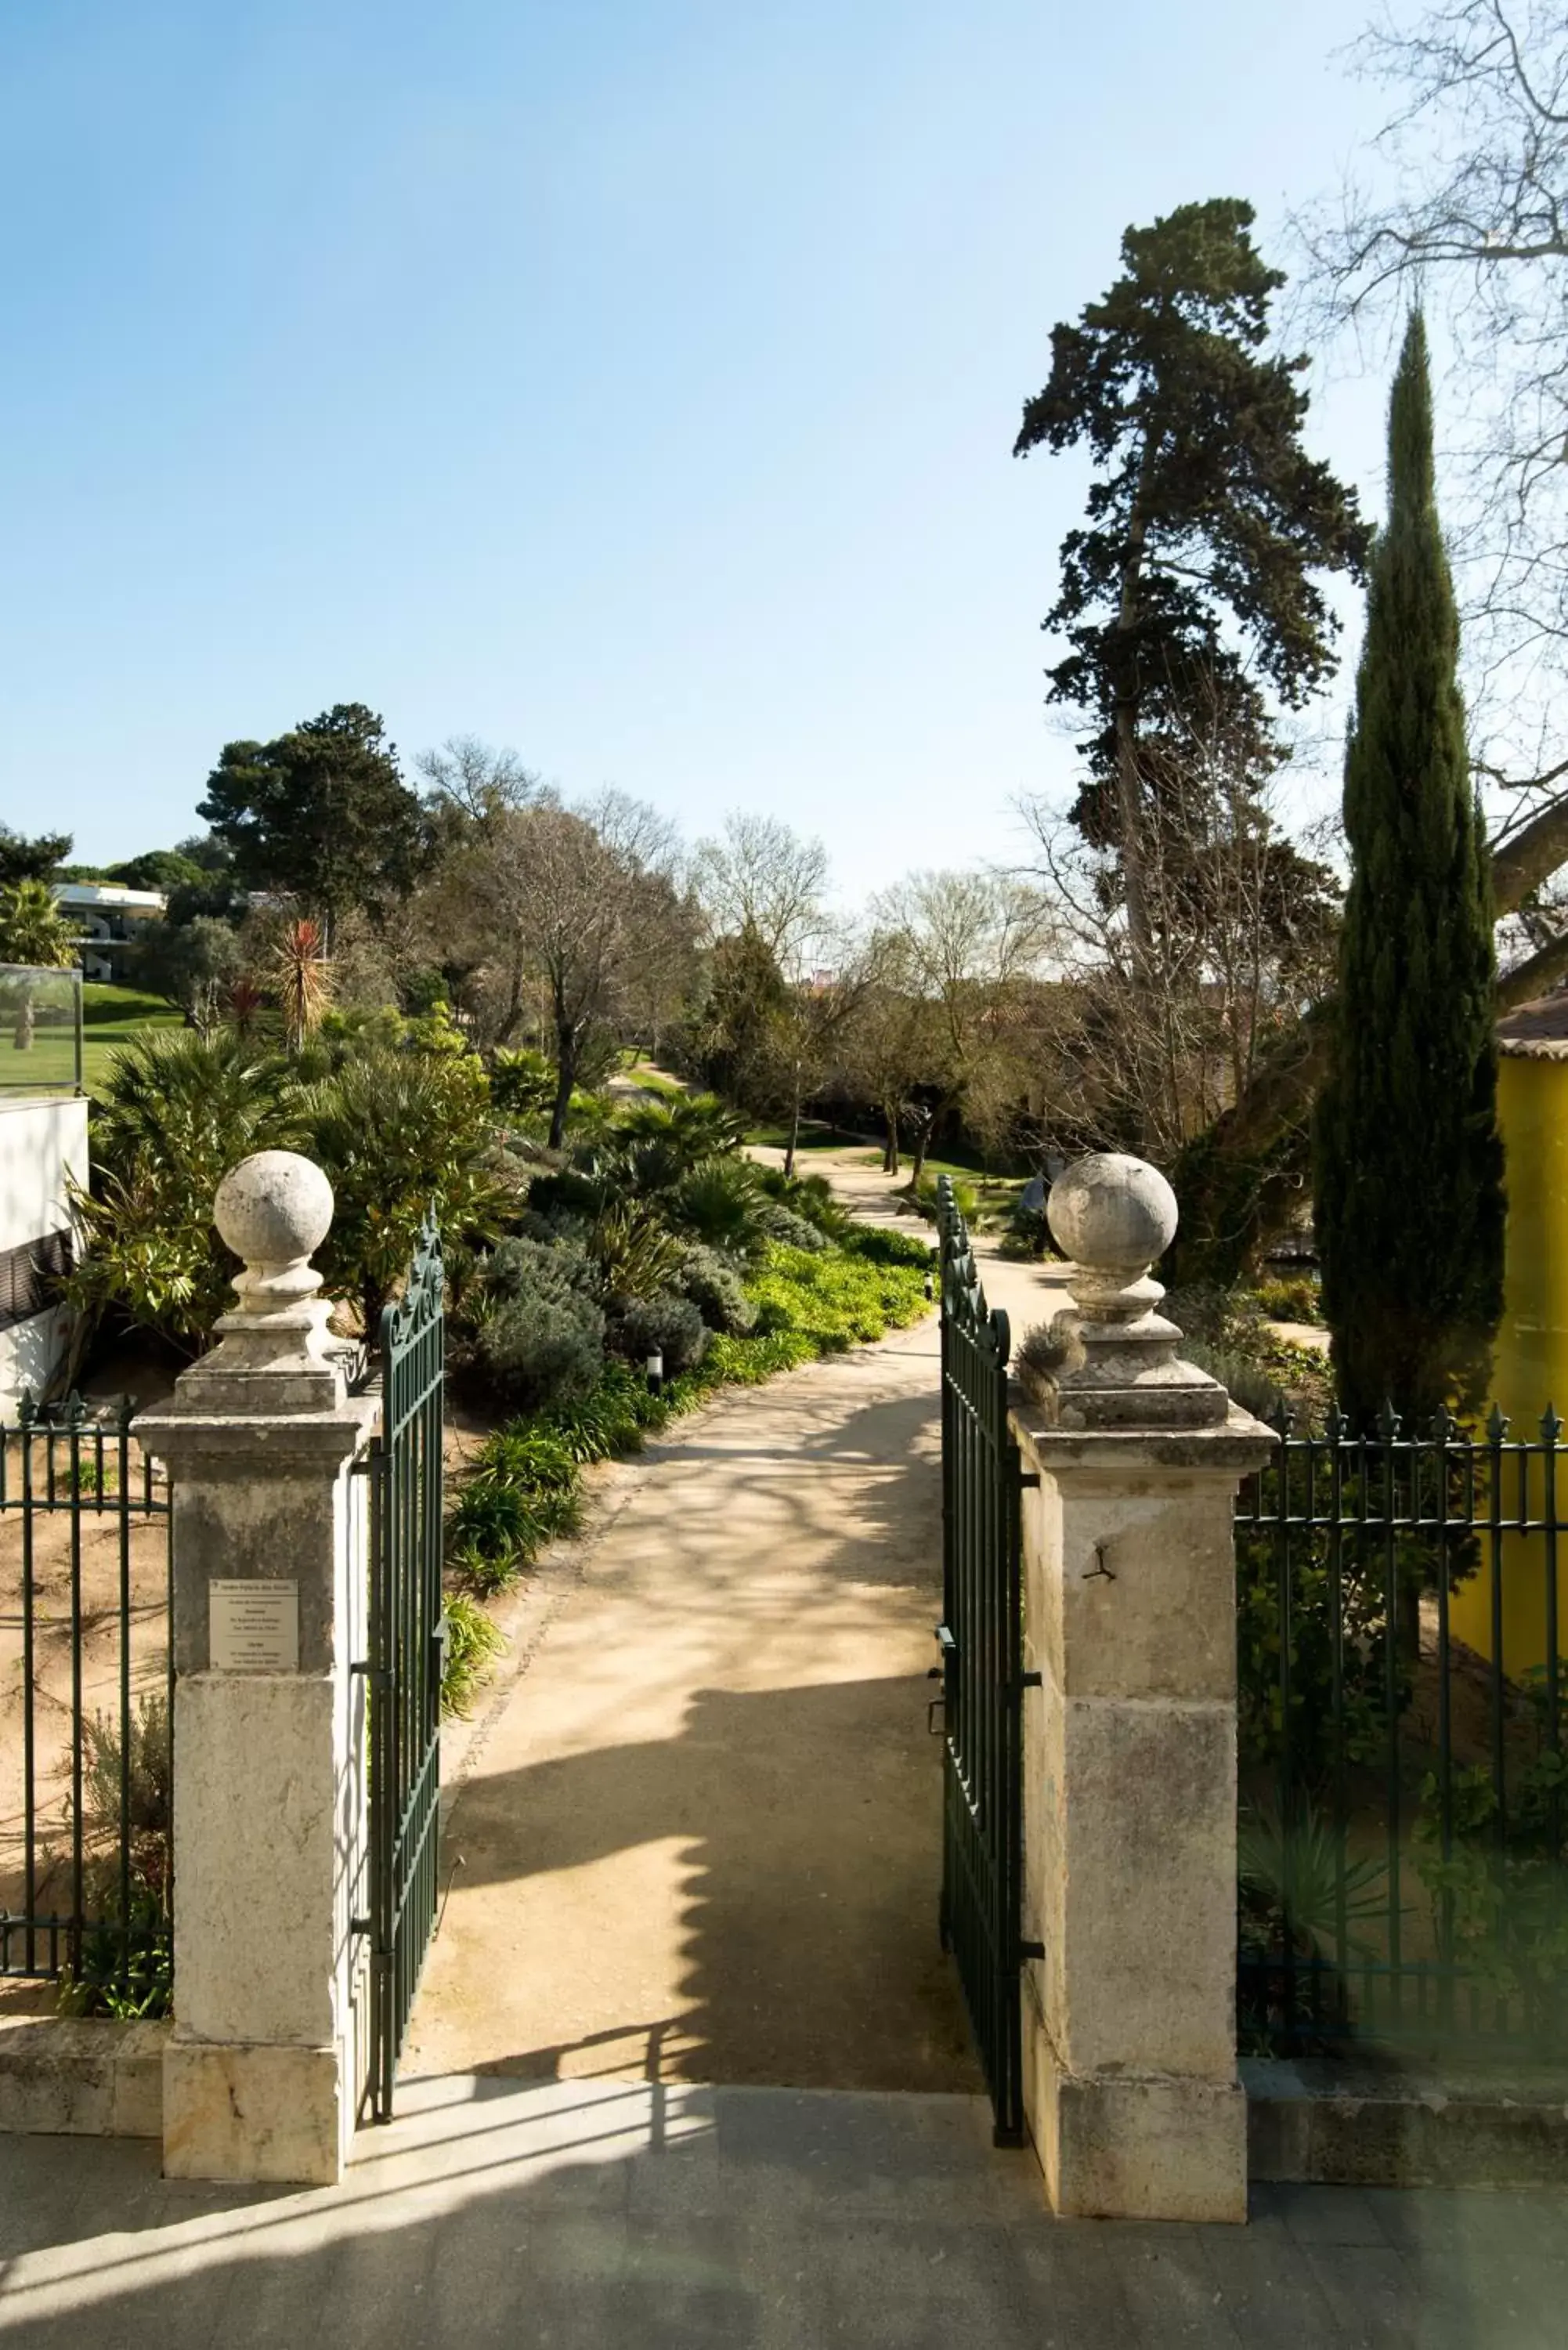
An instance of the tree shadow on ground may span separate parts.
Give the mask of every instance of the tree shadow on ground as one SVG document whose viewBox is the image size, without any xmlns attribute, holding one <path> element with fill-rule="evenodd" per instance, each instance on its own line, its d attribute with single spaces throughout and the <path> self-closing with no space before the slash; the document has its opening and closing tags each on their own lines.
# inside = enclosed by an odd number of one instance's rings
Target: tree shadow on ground
<svg viewBox="0 0 1568 2350">
<path fill-rule="evenodd" d="M 680 1843 L 680 2013 L 669 2021 L 653 2077 L 836 2088 L 974 2091 L 980 2087 L 955 1977 L 937 1937 L 940 1859 L 939 1742 L 927 1733 L 930 1684 L 922 1677 L 835 1683 L 759 1692 L 698 1691 L 674 1739 L 606 1746 L 470 1782 L 448 1846 L 466 1902 L 495 1884 L 576 1870 L 635 1846 Z M 535 2044 L 483 2066 L 536 2074 L 555 2069 L 556 2051 Z M 556 1962 L 591 1973 L 605 1962 L 589 1940 Z M 545 2002 L 553 1954 L 518 1952 L 518 1962 L 543 1971 Z M 627 2069 L 644 2071 L 645 2055 L 628 2044 Z"/>
</svg>

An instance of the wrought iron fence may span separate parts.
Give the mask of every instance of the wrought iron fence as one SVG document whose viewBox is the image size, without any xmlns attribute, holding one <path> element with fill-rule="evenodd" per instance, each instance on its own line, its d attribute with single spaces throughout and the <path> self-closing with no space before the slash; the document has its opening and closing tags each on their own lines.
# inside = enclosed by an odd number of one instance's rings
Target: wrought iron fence
<svg viewBox="0 0 1568 2350">
<path fill-rule="evenodd" d="M 0 1425 L 0 1655 L 5 1700 L 0 1707 L 0 1975 L 69 1979 L 79 2003 L 121 2013 L 158 2013 L 168 2004 L 171 1965 L 170 1808 L 171 1798 L 171 1585 L 168 1492 L 134 1444 L 131 1403 L 98 1417 L 77 1397 L 55 1409 L 38 1409 L 25 1397 L 14 1425 Z"/>
<path fill-rule="evenodd" d="M 954 1955 L 967 2011 L 992 2099 L 998 2144 L 1023 2142 L 1022 1972 L 1024 1957 L 1043 1954 L 1023 1939 L 1023 1696 L 1040 1675 L 1023 1671 L 1020 1452 L 1008 1419 L 1010 1325 L 1005 1312 L 989 1310 L 950 1181 L 944 1174 L 938 1191 L 941 1275 L 943 1617 L 938 1628 L 943 1724 L 943 1876 L 940 1916 L 942 1942 Z"/>
<path fill-rule="evenodd" d="M 1564 1755 L 1560 1543 L 1567 1529 L 1558 1492 L 1563 1424 L 1549 1407 L 1534 1433 L 1515 1437 L 1500 1411 L 1478 1432 L 1445 1417 L 1427 1432 L 1407 1432 L 1392 1413 L 1361 1434 L 1335 1415 L 1322 1435 L 1298 1435 L 1282 1414 L 1272 1460 L 1242 1487 L 1236 1515 L 1241 1752 L 1239 2025 L 1243 2053 L 1324 2053 L 1350 2043 L 1568 2054 L 1568 1755 Z"/>
<path fill-rule="evenodd" d="M 442 1570 L 444 1355 L 443 1270 L 440 1235 L 432 1216 L 423 1230 L 402 1298 L 386 1309 L 381 1323 L 382 1429 L 370 1460 L 369 1679 L 369 1913 L 359 1924 L 369 1935 L 372 1981 L 369 2068 L 362 2110 L 368 2118 L 390 2119 L 397 2065 L 436 1917 L 440 1850 L 440 1726 L 443 1653 Z"/>
</svg>

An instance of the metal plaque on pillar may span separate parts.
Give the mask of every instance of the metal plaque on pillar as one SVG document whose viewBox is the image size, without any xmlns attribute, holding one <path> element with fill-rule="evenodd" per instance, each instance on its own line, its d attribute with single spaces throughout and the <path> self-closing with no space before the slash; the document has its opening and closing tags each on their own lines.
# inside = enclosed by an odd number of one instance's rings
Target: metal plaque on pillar
<svg viewBox="0 0 1568 2350">
<path fill-rule="evenodd" d="M 209 1584 L 210 1666 L 213 1670 L 237 1672 L 296 1672 L 298 1669 L 298 1584 L 293 1580 L 213 1579 Z"/>
</svg>

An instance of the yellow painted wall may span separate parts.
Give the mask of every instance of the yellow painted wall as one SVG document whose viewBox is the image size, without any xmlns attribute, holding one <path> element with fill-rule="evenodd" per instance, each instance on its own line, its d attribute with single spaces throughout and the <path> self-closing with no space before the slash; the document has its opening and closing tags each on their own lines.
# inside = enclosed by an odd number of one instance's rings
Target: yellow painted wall
<svg viewBox="0 0 1568 2350">
<path fill-rule="evenodd" d="M 1495 1348 L 1493 1395 L 1510 1419 L 1512 1439 L 1536 1439 L 1542 1414 L 1549 1402 L 1568 1421 L 1568 1063 L 1504 1055 L 1499 1065 L 1499 1116 L 1505 1146 L 1508 1200 L 1504 1310 Z M 1503 1663 L 1511 1676 L 1545 1660 L 1545 1557 L 1542 1535 L 1506 1536 L 1503 1544 Z M 1488 1658 L 1493 1648 L 1491 1574 L 1485 1565 L 1454 1599 L 1449 1616 L 1454 1635 Z M 1560 1650 L 1568 1646 L 1568 1555 L 1559 1555 Z M 1557 1513 L 1568 1518 L 1568 1461 L 1566 1454 L 1558 1472 Z M 1505 1471 L 1504 1509 L 1518 1508 L 1517 1470 Z M 1532 1470 L 1530 1510 L 1538 1515 L 1542 1504 L 1540 1473 Z M 1568 1535 L 1560 1539 L 1560 1554 L 1568 1553 Z"/>
</svg>

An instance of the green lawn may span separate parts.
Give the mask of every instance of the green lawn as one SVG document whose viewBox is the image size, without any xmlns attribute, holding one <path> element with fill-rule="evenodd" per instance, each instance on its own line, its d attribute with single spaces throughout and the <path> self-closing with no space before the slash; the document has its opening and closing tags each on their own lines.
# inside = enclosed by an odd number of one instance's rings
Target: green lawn
<svg viewBox="0 0 1568 2350">
<path fill-rule="evenodd" d="M 183 1015 L 165 1000 L 128 987 L 100 983 L 86 983 L 83 990 L 84 1019 L 84 1083 L 89 1095 L 98 1092 L 110 1056 L 146 1027 L 182 1027 Z"/>
<path fill-rule="evenodd" d="M 622 1056 L 620 1074 L 632 1079 L 644 1090 L 672 1099 L 684 1098 L 690 1089 L 680 1081 L 656 1069 L 652 1064 L 634 1054 L 628 1053 Z"/>
<path fill-rule="evenodd" d="M 976 1192 L 983 1205 L 1002 1206 L 1012 1204 L 1029 1178 L 981 1171 L 974 1164 L 940 1155 L 930 1155 L 923 1162 L 922 1176 L 935 1180 L 945 1174 Z M 903 1179 L 908 1180 L 913 1156 L 906 1147 L 901 1150 L 900 1164 Z M 882 1153 L 876 1151 L 866 1153 L 859 1162 L 868 1167 L 882 1167 Z"/>
<path fill-rule="evenodd" d="M 797 1152 L 852 1149 L 866 1142 L 865 1135 L 846 1131 L 815 1120 L 803 1119 L 796 1145 Z M 787 1148 L 789 1138 L 787 1125 L 774 1123 L 756 1126 L 747 1130 L 745 1140 L 750 1145 L 784 1149 Z"/>
<path fill-rule="evenodd" d="M 143 1028 L 182 1025 L 181 1014 L 162 999 L 111 984 L 88 983 L 83 986 L 83 1082 L 89 1095 L 99 1088 L 109 1057 Z M 29 1049 L 17 1050 L 14 1020 L 0 1021 L 0 1097 L 27 1091 L 70 1091 L 74 1083 L 74 1041 L 69 1026 L 39 1020 Z"/>
</svg>

